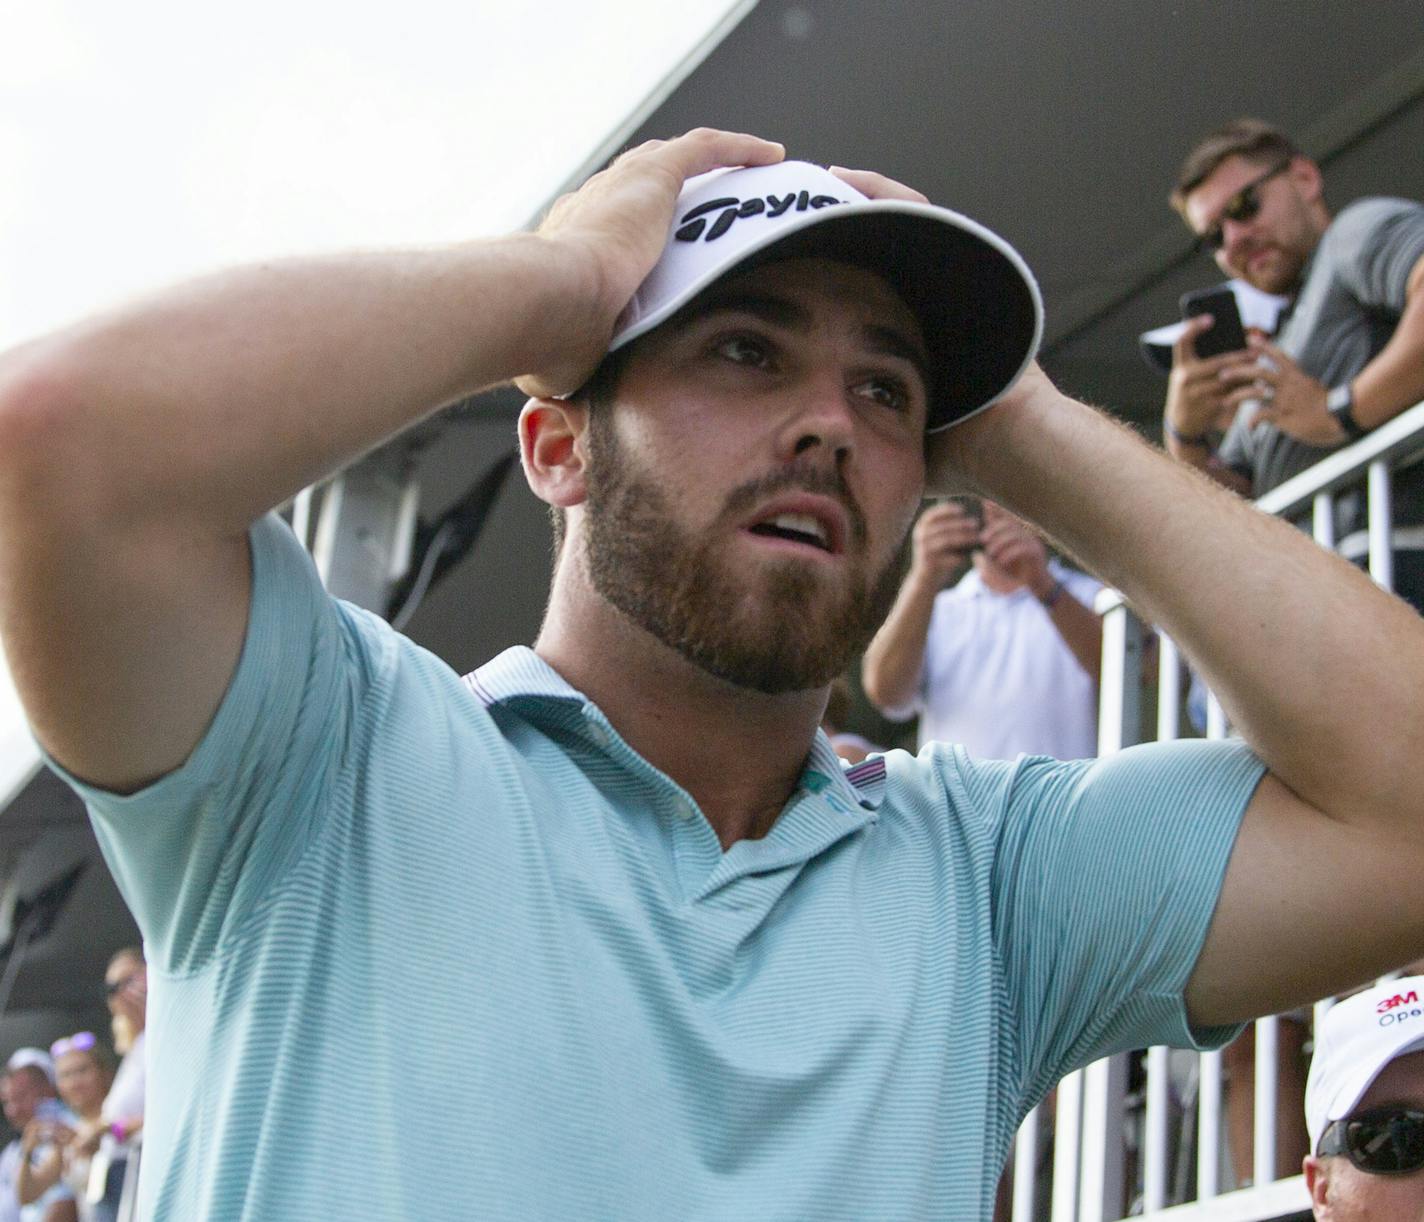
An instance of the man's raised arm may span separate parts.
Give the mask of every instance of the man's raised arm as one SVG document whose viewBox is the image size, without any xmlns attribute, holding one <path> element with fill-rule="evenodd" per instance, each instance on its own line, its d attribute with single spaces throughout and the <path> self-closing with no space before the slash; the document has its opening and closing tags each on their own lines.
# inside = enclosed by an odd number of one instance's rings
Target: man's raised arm
<svg viewBox="0 0 1424 1222">
<path fill-rule="evenodd" d="M 1352 986 L 1424 953 L 1424 907 L 1413 900 L 1424 865 L 1424 708 L 1424 624 L 1409 607 L 1379 590 L 1366 576 L 1283 522 L 1266 516 L 1181 464 L 1173 463 L 1121 426 L 1060 394 L 1036 367 L 994 408 L 937 437 L 931 482 L 966 481 L 1043 527 L 1175 638 L 1216 691 L 1238 729 L 1271 770 L 1249 806 L 1208 937 L 1186 997 L 1195 1022 L 1218 1023 L 1275 1011 Z"/>
<path fill-rule="evenodd" d="M 283 261 L 209 276 L 0 356 L 0 638 L 39 739 L 63 765 L 96 784 L 129 791 L 179 765 L 190 753 L 217 708 L 240 652 L 250 592 L 245 530 L 263 512 L 447 402 L 516 376 L 534 394 L 577 390 L 605 350 L 615 319 L 661 251 L 677 192 L 685 178 L 718 166 L 778 161 L 781 147 L 749 137 L 703 130 L 636 149 L 556 205 L 538 234 L 418 251 Z"/>
<path fill-rule="evenodd" d="M 913 528 L 911 563 L 891 612 L 864 654 L 861 679 L 869 700 L 884 712 L 898 713 L 912 705 L 918 696 L 933 607 L 937 594 L 965 571 L 979 535 L 980 523 L 961 506 L 951 501 L 926 508 Z"/>
</svg>

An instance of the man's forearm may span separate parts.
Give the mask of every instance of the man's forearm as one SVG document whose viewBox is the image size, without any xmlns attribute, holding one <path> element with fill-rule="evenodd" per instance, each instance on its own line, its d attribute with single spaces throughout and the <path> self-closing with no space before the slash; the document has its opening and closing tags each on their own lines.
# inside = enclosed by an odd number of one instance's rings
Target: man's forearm
<svg viewBox="0 0 1424 1222">
<path fill-rule="evenodd" d="M 535 352 L 556 348 L 578 323 L 576 271 L 539 238 L 523 236 L 438 250 L 357 255 L 279 262 L 206 277 L 10 352 L 0 362 L 0 418 L 16 425 L 18 445 L 28 427 L 49 446 L 75 445 L 52 469 L 61 496 L 65 479 L 82 480 L 88 496 L 100 485 L 118 497 L 126 487 L 144 512 L 196 514 L 225 530 L 238 530 L 263 511 L 446 402 L 529 370 Z"/>
<path fill-rule="evenodd" d="M 866 650 L 862 668 L 862 684 L 870 701 L 883 711 L 903 708 L 911 703 L 918 692 L 923 665 L 928 631 L 937 590 L 912 572 L 906 579 L 887 619 Z"/>
<path fill-rule="evenodd" d="M 1411 277 L 1409 295 L 1403 312 L 1390 340 L 1352 381 L 1354 400 L 1353 414 L 1358 424 L 1365 429 L 1373 429 L 1424 399 L 1424 260 L 1420 261 Z"/>
<path fill-rule="evenodd" d="M 1096 612 L 1079 601 L 1065 586 L 1060 590 L 1047 609 L 1050 619 L 1061 638 L 1079 664 L 1095 683 L 1099 681 L 1101 669 L 1102 619 Z M 1032 589 L 1033 594 L 1042 601 L 1051 594 L 1052 584 L 1045 589 Z"/>
<path fill-rule="evenodd" d="M 1424 782 L 1412 745 L 1424 731 L 1417 696 L 1424 678 L 1421 626 L 1409 608 L 1379 592 L 1365 577 L 1282 522 L 1267 517 L 1158 453 L 1098 413 L 1059 395 L 1035 371 L 1022 391 L 942 437 L 943 454 L 984 492 L 1038 523 L 1176 639 L 1203 671 L 1245 737 L 1283 781 L 1309 802 L 1342 819 L 1401 816 Z"/>
</svg>

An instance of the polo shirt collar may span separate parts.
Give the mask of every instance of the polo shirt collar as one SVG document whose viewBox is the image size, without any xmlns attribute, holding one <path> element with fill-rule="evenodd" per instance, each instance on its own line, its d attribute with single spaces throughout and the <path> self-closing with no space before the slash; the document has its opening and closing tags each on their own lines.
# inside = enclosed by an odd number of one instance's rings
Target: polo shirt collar
<svg viewBox="0 0 1424 1222">
<path fill-rule="evenodd" d="M 529 697 L 587 703 L 586 699 L 530 648 L 522 645 L 507 649 L 485 664 L 463 677 L 463 684 L 488 708 Z"/>
<path fill-rule="evenodd" d="M 531 701 L 595 707 L 529 647 L 515 645 L 464 677 L 463 684 L 487 708 Z M 883 800 L 885 787 L 885 765 L 883 756 L 875 756 L 847 770 L 841 762 L 823 731 L 818 730 L 801 778 L 800 789 L 825 796 L 831 807 L 870 812 L 877 810 Z"/>
</svg>

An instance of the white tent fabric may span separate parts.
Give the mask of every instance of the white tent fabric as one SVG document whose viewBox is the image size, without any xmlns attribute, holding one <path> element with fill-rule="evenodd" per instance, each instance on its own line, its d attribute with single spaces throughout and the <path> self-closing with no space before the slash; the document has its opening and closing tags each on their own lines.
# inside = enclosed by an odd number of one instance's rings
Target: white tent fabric
<svg viewBox="0 0 1424 1222">
<path fill-rule="evenodd" d="M 0 653 L 0 812 L 4 809 L 40 768 L 40 755 L 23 713 L 2 653 Z"/>
</svg>

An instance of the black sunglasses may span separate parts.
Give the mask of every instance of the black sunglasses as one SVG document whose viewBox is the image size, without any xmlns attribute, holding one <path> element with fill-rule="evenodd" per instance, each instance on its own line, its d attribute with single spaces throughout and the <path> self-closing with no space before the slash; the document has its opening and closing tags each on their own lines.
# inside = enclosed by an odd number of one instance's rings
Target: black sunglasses
<svg viewBox="0 0 1424 1222">
<path fill-rule="evenodd" d="M 1214 223 L 1197 236 L 1196 244 L 1203 252 L 1214 253 L 1224 245 L 1223 223 L 1228 220 L 1239 223 L 1251 221 L 1261 209 L 1260 186 L 1289 167 L 1292 160 L 1287 159 L 1280 162 L 1243 187 L 1226 202 Z"/>
<path fill-rule="evenodd" d="M 1363 1111 L 1333 1122 L 1324 1130 L 1319 1143 L 1318 1153 L 1324 1155 L 1345 1155 L 1358 1170 L 1375 1175 L 1405 1175 L 1424 1169 L 1424 1110 L 1394 1106 Z"/>
</svg>

